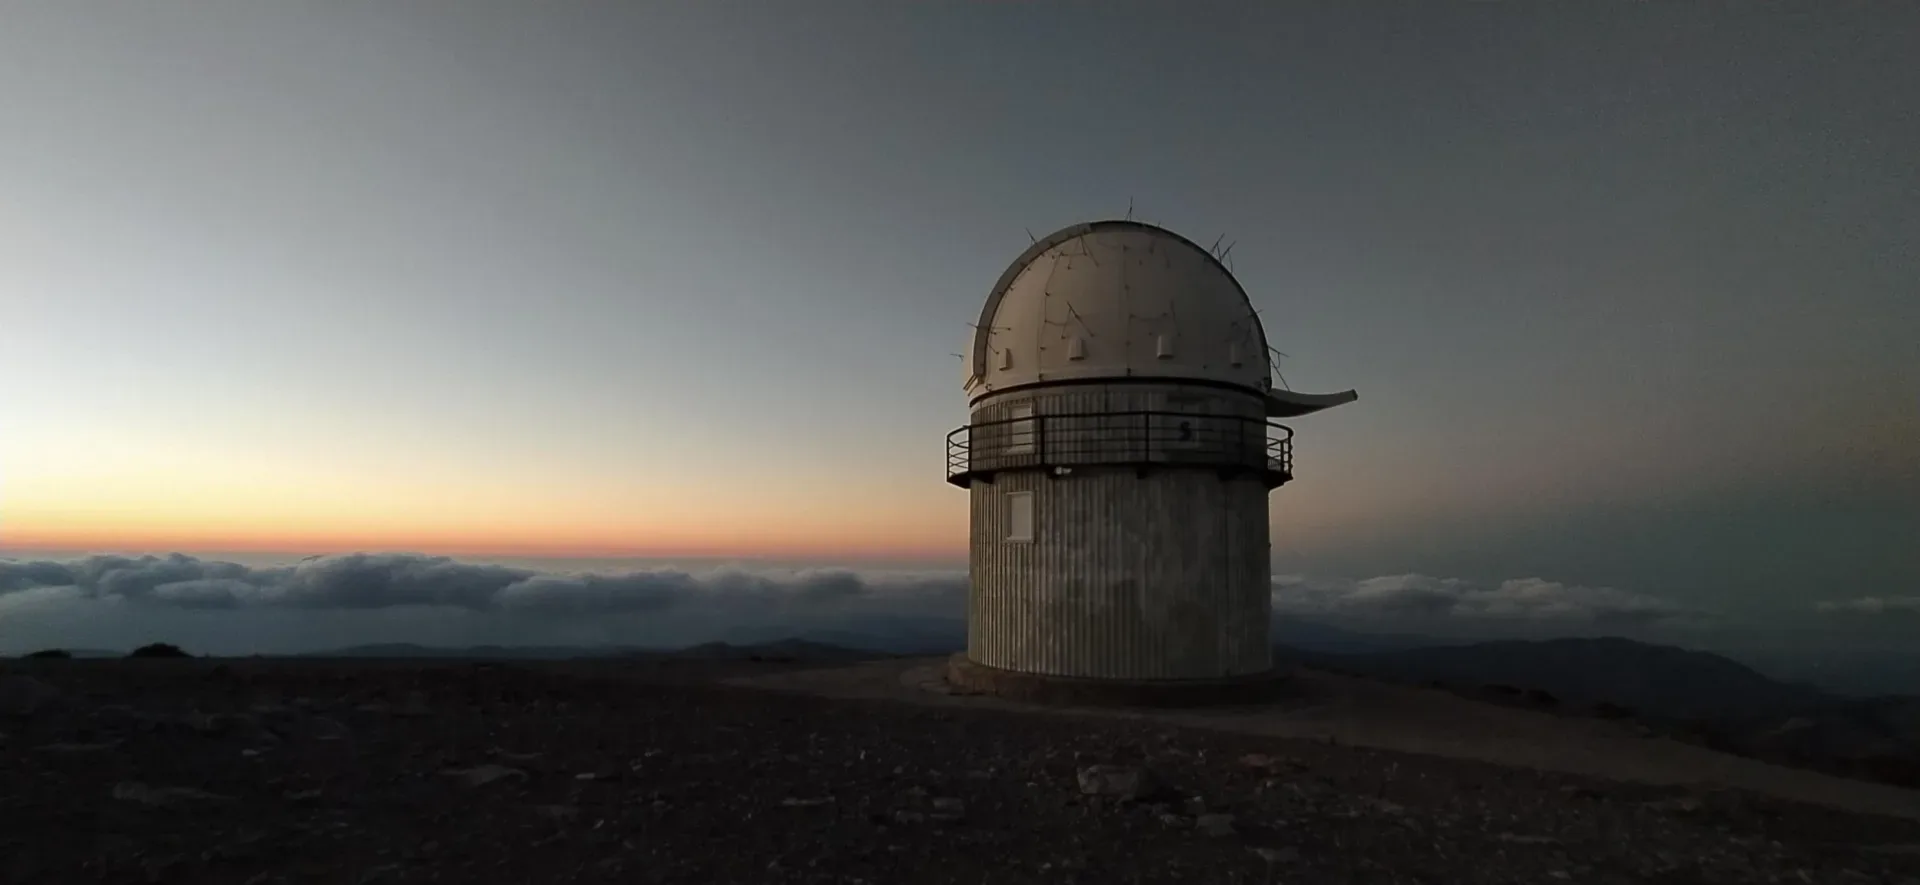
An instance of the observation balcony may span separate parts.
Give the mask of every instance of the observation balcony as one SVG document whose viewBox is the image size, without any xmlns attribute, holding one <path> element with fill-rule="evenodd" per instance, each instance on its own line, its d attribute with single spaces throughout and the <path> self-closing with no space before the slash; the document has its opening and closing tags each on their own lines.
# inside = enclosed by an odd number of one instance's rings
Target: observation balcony
<svg viewBox="0 0 1920 885">
<path fill-rule="evenodd" d="M 1291 427 L 1258 418 L 1163 411 L 1126 411 L 1021 417 L 966 425 L 947 436 L 947 480 L 965 489 L 976 479 L 990 483 L 998 471 L 1041 469 L 1058 476 L 1078 467 L 1129 467 L 1144 475 L 1152 469 L 1171 467 L 1212 467 L 1225 476 L 1253 472 L 1259 474 L 1269 490 L 1292 479 Z"/>
</svg>

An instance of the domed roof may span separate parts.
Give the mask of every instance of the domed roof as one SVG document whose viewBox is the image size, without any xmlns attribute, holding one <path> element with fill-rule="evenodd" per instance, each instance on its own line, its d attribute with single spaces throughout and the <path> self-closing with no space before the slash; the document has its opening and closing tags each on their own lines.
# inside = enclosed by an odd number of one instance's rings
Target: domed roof
<svg viewBox="0 0 1920 885">
<path fill-rule="evenodd" d="M 1036 242 L 1005 271 L 988 298 L 968 349 L 966 390 L 974 397 L 1013 386 L 1056 380 L 1141 376 L 1213 381 L 1265 392 L 1271 385 L 1265 333 L 1241 284 L 1211 253 L 1176 233 L 1136 221 L 1102 221 L 1071 226 Z"/>
<path fill-rule="evenodd" d="M 1000 390 L 1040 383 L 1107 378 L 1164 379 L 1231 385 L 1267 396 L 1269 415 L 1303 414 L 1354 400 L 1354 393 L 1314 395 L 1271 390 L 1269 351 L 1264 330 L 1243 287 L 1212 253 L 1176 233 L 1142 222 L 1110 220 L 1072 225 L 1033 243 L 1000 277 L 987 301 L 965 351 L 966 390 L 971 401 Z"/>
</svg>

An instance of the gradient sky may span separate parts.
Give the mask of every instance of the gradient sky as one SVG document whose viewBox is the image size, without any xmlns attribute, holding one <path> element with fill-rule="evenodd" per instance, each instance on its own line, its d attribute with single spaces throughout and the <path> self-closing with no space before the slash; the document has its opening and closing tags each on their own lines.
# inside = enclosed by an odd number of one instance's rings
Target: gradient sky
<svg viewBox="0 0 1920 885">
<path fill-rule="evenodd" d="M 958 560 L 965 549 L 966 495 L 942 482 L 942 435 L 965 420 L 958 349 L 991 284 L 1034 234 L 1129 211 L 1207 244 L 1223 234 L 1296 390 L 1359 389 L 1359 403 L 1296 421 L 1298 480 L 1275 493 L 1276 569 L 1293 573 L 1543 579 L 1626 589 L 1759 616 L 1798 617 L 1817 599 L 1920 594 L 1920 69 L 1920 6 L 1805 3 L 1800 13 L 1690 4 L 1110 4 L 294 2 L 100 3 L 6 0 L 0 38 L 0 548 L 81 550 L 377 550 Z"/>
</svg>

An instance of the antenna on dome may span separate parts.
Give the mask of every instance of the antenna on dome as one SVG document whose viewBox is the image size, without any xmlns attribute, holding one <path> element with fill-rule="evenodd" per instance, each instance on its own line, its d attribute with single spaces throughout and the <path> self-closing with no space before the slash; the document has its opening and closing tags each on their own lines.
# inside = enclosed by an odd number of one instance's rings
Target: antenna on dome
<svg viewBox="0 0 1920 885">
<path fill-rule="evenodd" d="M 1269 345 L 1267 349 L 1274 358 L 1271 362 L 1273 374 L 1278 378 L 1283 389 L 1288 390 L 1292 390 L 1280 369 L 1280 360 L 1283 358 L 1288 358 L 1288 355 Z"/>
</svg>

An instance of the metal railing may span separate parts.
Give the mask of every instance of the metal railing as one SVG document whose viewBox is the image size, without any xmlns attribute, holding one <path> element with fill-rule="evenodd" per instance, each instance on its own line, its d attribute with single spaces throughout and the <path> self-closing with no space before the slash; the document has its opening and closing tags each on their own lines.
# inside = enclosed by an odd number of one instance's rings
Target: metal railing
<svg viewBox="0 0 1920 885">
<path fill-rule="evenodd" d="M 999 471 L 1018 469 L 1117 466 L 1145 469 L 1170 466 L 1218 468 L 1223 471 L 1259 471 L 1271 489 L 1292 479 L 1291 427 L 1258 418 L 1163 411 L 1122 411 L 1078 414 L 1040 415 L 969 424 L 947 435 L 947 481 L 965 488 L 975 476 L 988 480 Z"/>
</svg>

